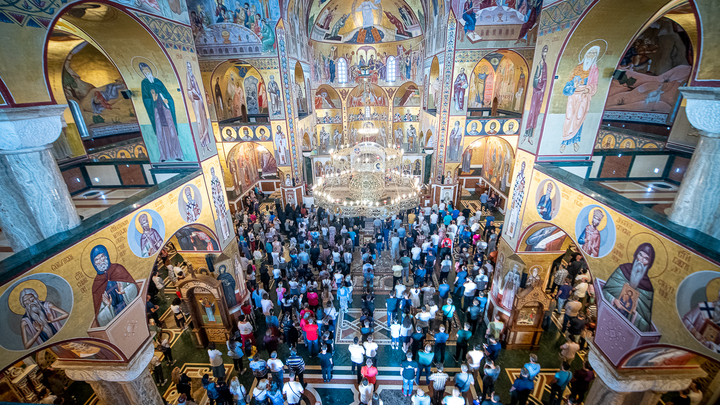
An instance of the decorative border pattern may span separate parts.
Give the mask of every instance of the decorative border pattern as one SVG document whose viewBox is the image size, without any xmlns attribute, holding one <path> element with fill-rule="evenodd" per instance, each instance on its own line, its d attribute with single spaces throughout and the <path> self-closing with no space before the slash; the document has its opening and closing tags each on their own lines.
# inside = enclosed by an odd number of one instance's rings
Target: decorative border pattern
<svg viewBox="0 0 720 405">
<path fill-rule="evenodd" d="M 155 17 L 150 15 L 135 11 L 134 13 L 158 38 L 167 49 L 179 50 L 188 52 L 195 53 L 195 45 L 193 40 L 192 31 L 188 27 L 173 23 L 169 21 Z"/>
<path fill-rule="evenodd" d="M 453 11 L 450 11 L 448 17 L 445 58 L 443 62 L 444 66 L 443 75 L 443 92 L 440 116 L 438 140 L 438 152 L 435 158 L 436 173 L 444 173 L 445 167 L 445 154 L 446 138 L 448 130 L 450 106 L 453 71 L 457 24 L 456 19 Z"/>
<path fill-rule="evenodd" d="M 663 125 L 667 123 L 669 114 L 665 113 L 657 113 L 638 111 L 628 111 L 610 110 L 606 110 L 603 115 L 603 119 L 608 120 L 629 121 L 659 124 Z"/>
<path fill-rule="evenodd" d="M 596 0 L 567 0 L 551 6 L 543 10 L 541 16 L 538 35 L 540 36 L 565 29 L 570 28 L 589 5 Z"/>
</svg>

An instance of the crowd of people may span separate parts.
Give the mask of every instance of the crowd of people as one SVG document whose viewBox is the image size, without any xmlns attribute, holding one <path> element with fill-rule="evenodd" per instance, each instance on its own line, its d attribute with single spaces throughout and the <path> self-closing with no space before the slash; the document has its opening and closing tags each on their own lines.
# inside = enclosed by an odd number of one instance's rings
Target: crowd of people
<svg viewBox="0 0 720 405">
<path fill-rule="evenodd" d="M 361 404 L 381 404 L 377 391 L 379 346 L 374 340 L 379 317 L 386 314 L 386 327 L 391 337 L 390 351 L 403 351 L 399 374 L 403 381 L 402 392 L 415 405 L 500 404 L 500 398 L 494 387 L 502 368 L 498 359 L 507 330 L 503 317 L 485 314 L 497 256 L 497 241 L 503 225 L 495 227 L 493 212 L 484 209 L 474 213 L 445 202 L 426 208 L 417 208 L 386 219 L 340 218 L 321 208 L 275 204 L 260 204 L 256 196 L 249 196 L 246 210 L 237 212 L 234 218 L 240 251 L 240 262 L 251 298 L 242 305 L 236 332 L 225 346 L 239 376 L 250 370 L 256 382 L 251 392 L 235 377 L 228 382 L 221 352 L 211 344 L 208 351 L 212 372 L 201 379 L 210 404 L 244 404 L 253 400 L 262 405 L 298 404 L 304 397 L 306 360 L 319 363 L 324 381 L 332 381 L 339 314 L 359 307 L 359 332 L 348 347 L 352 373 L 356 375 Z M 550 382 L 550 405 L 559 404 L 567 387 L 571 390 L 568 403 L 581 403 L 595 374 L 588 362 L 571 374 L 570 364 L 590 336 L 595 316 L 590 277 L 581 255 L 575 255 L 567 266 L 560 264 L 551 277 L 555 306 L 561 314 L 563 332 L 568 331 L 567 340 L 561 347 L 561 368 Z M 510 388 L 511 404 L 526 404 L 541 368 L 533 353 Z M 392 288 L 380 309 L 375 307 L 376 268 L 382 260 L 392 273 Z M 181 394 L 178 403 L 193 404 L 188 378 L 176 368 L 171 375 Z M 447 342 L 454 341 L 453 366 L 461 370 L 452 377 L 445 371 Z M 288 345 L 289 355 L 279 354 L 279 344 Z M 427 392 L 419 385 L 424 374 Z M 161 369 L 155 381 L 164 383 Z M 185 327 L 183 316 L 175 319 Z M 477 398 L 470 395 L 474 385 Z"/>
</svg>

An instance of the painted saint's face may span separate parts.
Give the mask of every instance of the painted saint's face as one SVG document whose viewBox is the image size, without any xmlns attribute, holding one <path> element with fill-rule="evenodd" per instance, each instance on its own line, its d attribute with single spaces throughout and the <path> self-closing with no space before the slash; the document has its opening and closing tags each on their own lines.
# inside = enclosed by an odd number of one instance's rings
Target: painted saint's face
<svg viewBox="0 0 720 405">
<path fill-rule="evenodd" d="M 96 272 L 97 270 L 98 274 L 102 274 L 106 272 L 109 267 L 109 261 L 108 257 L 104 254 L 100 254 L 95 257 L 93 261 L 96 267 Z"/>
</svg>

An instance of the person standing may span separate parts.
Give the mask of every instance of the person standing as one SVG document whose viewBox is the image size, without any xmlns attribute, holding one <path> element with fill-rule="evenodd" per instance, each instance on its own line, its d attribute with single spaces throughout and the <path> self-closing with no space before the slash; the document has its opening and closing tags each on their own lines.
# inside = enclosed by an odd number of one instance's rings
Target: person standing
<svg viewBox="0 0 720 405">
<path fill-rule="evenodd" d="M 419 372 L 416 377 L 416 383 L 419 387 L 420 383 L 420 378 L 424 372 L 425 373 L 426 381 L 426 385 L 429 385 L 429 379 L 431 372 L 431 368 L 433 360 L 435 356 L 433 352 L 431 351 L 432 347 L 431 345 L 427 344 L 422 352 L 418 352 L 418 356 Z"/>
<path fill-rule="evenodd" d="M 482 382 L 483 386 L 482 393 L 482 400 L 484 404 L 486 398 L 492 399 L 492 394 L 494 391 L 495 384 L 499 376 L 500 372 L 500 367 L 495 365 L 494 360 L 486 359 L 485 365 L 483 369 L 483 374 Z"/>
<path fill-rule="evenodd" d="M 560 264 L 558 268 L 553 276 L 553 284 L 551 287 L 550 294 L 554 294 L 555 290 L 560 288 L 564 284 L 565 280 L 568 276 L 568 272 L 564 265 Z"/>
<path fill-rule="evenodd" d="M 150 363 L 153 367 L 153 373 L 156 383 L 156 385 L 161 386 L 165 384 L 167 380 L 164 376 L 162 367 L 162 363 L 157 356 L 153 356 Z"/>
<path fill-rule="evenodd" d="M 439 326 L 439 332 L 435 334 L 435 345 L 434 349 L 436 361 L 437 363 L 438 359 L 440 364 L 443 364 L 445 360 L 445 353 L 447 341 L 449 337 L 449 334 L 445 332 L 445 326 Z"/>
<path fill-rule="evenodd" d="M 298 405 L 302 398 L 302 394 L 304 393 L 304 389 L 302 384 L 295 381 L 295 375 L 292 373 L 290 373 L 288 382 L 284 384 L 283 389 L 283 393 L 289 405 Z"/>
<path fill-rule="evenodd" d="M 377 356 L 378 344 L 374 342 L 374 339 L 372 335 L 367 337 L 367 341 L 362 344 L 365 350 L 365 355 L 367 360 L 371 361 L 374 366 L 377 362 Z"/>
<path fill-rule="evenodd" d="M 466 356 L 467 363 L 469 367 L 470 372 L 474 375 L 478 375 L 481 365 L 484 355 L 483 348 L 481 344 L 476 344 L 473 350 L 469 351 Z"/>
<path fill-rule="evenodd" d="M 470 324 L 465 322 L 464 329 L 457 332 L 456 349 L 456 353 L 454 357 L 455 361 L 459 363 L 464 359 L 467 353 L 468 349 L 468 343 L 473 334 L 470 331 Z"/>
<path fill-rule="evenodd" d="M 595 376 L 594 372 L 590 364 L 586 361 L 583 365 L 583 369 L 576 370 L 571 381 L 571 393 L 568 399 L 577 404 L 583 401 L 591 383 Z"/>
<path fill-rule="evenodd" d="M 425 392 L 420 388 L 418 388 L 417 393 L 411 397 L 411 401 L 412 405 L 430 405 L 431 400 L 429 396 L 425 395 Z"/>
<path fill-rule="evenodd" d="M 579 344 L 570 339 L 560 347 L 561 351 L 560 356 L 561 361 L 571 363 L 574 359 L 576 355 L 580 348 Z"/>
<path fill-rule="evenodd" d="M 310 317 L 307 323 L 303 326 L 303 330 L 306 334 L 306 338 L 309 344 L 309 355 L 312 357 L 316 356 L 318 352 L 319 345 L 318 326 L 315 322 L 314 318 Z"/>
<path fill-rule="evenodd" d="M 243 359 L 244 353 L 242 349 L 242 345 L 241 341 L 235 340 L 231 345 L 231 341 L 227 340 L 226 344 L 228 348 L 228 356 L 232 358 L 236 371 L 240 374 L 244 374 L 246 370 L 244 368 L 243 363 Z"/>
<path fill-rule="evenodd" d="M 481 405 L 489 405 L 498 404 L 502 405 L 500 402 L 500 396 L 493 392 L 488 395 L 488 399 L 483 401 Z"/>
<path fill-rule="evenodd" d="M 528 378 L 533 382 L 535 378 L 539 373 L 542 367 L 537 363 L 538 359 L 536 354 L 532 353 L 529 356 L 529 362 L 524 364 L 524 368 L 528 370 Z"/>
<path fill-rule="evenodd" d="M 364 378 L 366 380 L 374 387 L 376 384 L 377 376 L 379 372 L 377 368 L 373 364 L 372 360 L 368 359 L 366 362 L 366 366 L 362 366 L 361 374 Z"/>
<path fill-rule="evenodd" d="M 216 379 L 225 379 L 225 368 L 223 362 L 222 353 L 218 350 L 216 348 L 214 343 L 210 343 L 208 347 L 208 353 L 213 375 Z"/>
<path fill-rule="evenodd" d="M 526 405 L 531 392 L 533 391 L 534 385 L 533 381 L 529 377 L 529 373 L 527 369 L 523 367 L 520 373 L 520 377 L 514 381 L 510 390 L 511 394 L 511 405 Z"/>
<path fill-rule="evenodd" d="M 430 381 L 433 381 L 433 401 L 434 405 L 438 405 L 441 403 L 443 396 L 445 392 L 445 388 L 449 375 L 444 372 L 444 368 L 442 363 L 437 363 L 437 371 L 430 376 Z"/>
<path fill-rule="evenodd" d="M 353 340 L 353 344 L 349 346 L 348 351 L 349 349 L 352 365 L 351 372 L 356 372 L 358 384 L 361 382 L 361 370 L 363 366 L 365 351 L 364 347 L 359 344 L 359 339 L 356 335 Z"/>
<path fill-rule="evenodd" d="M 323 345 L 320 353 L 318 356 L 320 363 L 322 372 L 323 380 L 324 382 L 328 382 L 332 380 L 333 358 L 333 353 L 328 353 L 328 349 L 327 345 Z"/>
<path fill-rule="evenodd" d="M 549 405 L 560 405 L 563 394 L 572 377 L 572 373 L 568 371 L 570 367 L 569 362 L 563 361 L 560 369 L 549 382 L 550 388 L 551 388 L 550 393 Z"/>
<path fill-rule="evenodd" d="M 304 381 L 305 362 L 304 362 L 303 358 L 298 355 L 295 349 L 291 349 L 290 353 L 290 357 L 286 360 L 286 364 L 290 372 L 299 379 L 300 384 L 304 387 L 306 385 Z"/>
<path fill-rule="evenodd" d="M 401 363 L 401 369 L 400 374 L 403 379 L 403 392 L 404 396 L 408 397 L 411 395 L 413 388 L 413 383 L 415 379 L 418 372 L 418 363 L 413 360 L 412 353 L 406 353 L 406 360 Z"/>
<path fill-rule="evenodd" d="M 373 397 L 373 393 L 374 387 L 367 379 L 363 379 L 358 388 L 359 394 L 360 403 L 364 405 L 368 405 Z"/>
<path fill-rule="evenodd" d="M 455 374 L 455 386 L 465 398 L 469 402 L 467 403 L 472 403 L 472 397 L 471 399 L 470 389 L 474 384 L 475 380 L 472 374 L 468 373 L 468 366 L 465 364 L 461 364 L 461 373 Z"/>
<path fill-rule="evenodd" d="M 473 298 L 473 305 L 468 308 L 466 312 L 467 318 L 468 318 L 468 322 L 471 326 L 471 331 L 473 335 L 476 332 L 478 324 L 482 315 L 482 309 L 480 305 L 480 302 L 479 298 Z"/>
<path fill-rule="evenodd" d="M 395 312 L 397 312 L 398 305 L 398 301 L 395 296 L 394 285 L 393 283 L 393 290 L 391 290 L 389 298 L 386 299 L 387 321 L 388 327 L 391 327 L 391 323 L 395 316 Z"/>
<path fill-rule="evenodd" d="M 452 330 L 453 318 L 456 308 L 454 304 L 453 306 L 453 302 L 452 298 L 448 298 L 446 305 L 442 306 L 443 320 L 443 325 L 446 329 L 449 334 Z"/>
<path fill-rule="evenodd" d="M 284 380 L 284 365 L 282 361 L 277 358 L 277 352 L 273 351 L 270 356 L 270 360 L 267 360 L 267 365 L 269 370 L 272 374 L 273 381 L 278 382 L 276 383 L 281 384 Z"/>
<path fill-rule="evenodd" d="M 499 341 L 501 335 L 504 328 L 504 324 L 501 320 L 499 315 L 495 315 L 494 320 L 488 326 L 485 336 L 487 337 L 491 336 L 497 341 Z"/>
</svg>

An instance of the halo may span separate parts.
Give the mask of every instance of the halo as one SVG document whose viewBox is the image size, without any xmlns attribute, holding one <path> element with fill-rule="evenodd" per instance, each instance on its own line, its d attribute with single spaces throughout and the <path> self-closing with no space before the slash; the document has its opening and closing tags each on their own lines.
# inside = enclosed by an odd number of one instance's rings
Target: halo
<svg viewBox="0 0 720 405">
<path fill-rule="evenodd" d="M 153 229 L 153 219 L 150 211 L 146 210 L 142 211 L 135 215 L 135 227 L 137 231 L 141 234 L 143 233 L 143 229 L 139 221 L 140 216 L 144 213 L 146 213 L 148 218 L 148 222 L 149 228 Z"/>
<path fill-rule="evenodd" d="M 93 240 L 87 244 L 83 251 L 81 259 L 81 268 L 83 272 L 88 278 L 93 279 L 98 275 L 93 265 L 91 256 L 90 254 L 93 248 L 98 245 L 103 245 L 107 249 L 110 263 L 114 263 L 114 259 L 117 257 L 115 244 L 109 238 L 99 238 Z"/>
<path fill-rule="evenodd" d="M 717 299 L 718 295 L 720 292 L 720 276 L 709 281 L 706 290 L 706 301 L 711 302 Z"/>
<path fill-rule="evenodd" d="M 602 220 L 601 220 L 599 225 L 596 227 L 598 231 L 601 231 L 606 227 L 609 215 L 607 211 L 601 207 L 597 205 L 592 205 L 591 208 L 588 213 L 588 224 L 592 224 L 593 214 L 596 208 L 602 210 L 604 215 Z"/>
<path fill-rule="evenodd" d="M 363 29 L 362 13 L 357 6 L 360 1 L 358 0 L 354 0 L 351 8 L 352 18 L 355 23 L 355 29 Z M 381 1 L 374 5 L 378 8 L 372 11 L 375 21 L 375 18 L 379 17 L 381 23 L 384 16 L 382 5 Z M 375 28 L 381 28 L 381 24 L 376 23 Z"/>
<path fill-rule="evenodd" d="M 602 39 L 597 39 L 588 43 L 583 47 L 578 55 L 578 63 L 582 63 L 585 54 L 587 50 L 591 47 L 596 45 L 600 47 L 601 50 L 596 60 L 596 63 L 603 57 L 607 49 L 608 45 L 606 41 Z"/>
<path fill-rule="evenodd" d="M 155 65 L 152 61 L 144 57 L 140 56 L 136 56 L 131 59 L 131 66 L 136 73 L 139 77 L 143 78 L 146 76 L 140 71 L 139 64 L 144 62 L 150 66 L 152 71 L 153 76 L 158 77 L 159 71 Z"/>
<path fill-rule="evenodd" d="M 502 125 L 500 125 L 500 122 L 496 119 L 491 119 L 485 123 L 485 132 L 489 134 L 488 132 L 491 128 L 491 124 L 493 123 L 497 124 L 496 125 L 495 131 L 500 132 L 502 129 Z"/>
<path fill-rule="evenodd" d="M 25 310 L 20 302 L 20 294 L 23 289 L 28 288 L 35 290 L 38 295 L 38 299 L 41 301 L 45 300 L 47 296 L 47 286 L 39 280 L 35 279 L 30 279 L 20 283 L 14 287 L 8 298 L 8 305 L 11 311 L 19 315 L 25 314 Z"/>
<path fill-rule="evenodd" d="M 628 263 L 632 263 L 635 250 L 643 243 L 650 243 L 655 251 L 655 256 L 652 267 L 648 270 L 648 277 L 652 278 L 656 278 L 662 275 L 667 268 L 668 258 L 668 253 L 662 241 L 654 234 L 642 232 L 632 236 L 626 245 L 627 249 L 626 254 Z"/>
<path fill-rule="evenodd" d="M 221 135 L 222 138 L 223 136 L 223 141 L 226 136 L 230 138 L 232 140 L 231 141 L 237 138 L 237 135 L 235 129 L 231 127 L 225 127 L 227 128 L 223 128 L 223 132 Z M 230 131 L 230 135 L 227 134 L 228 131 Z"/>
</svg>

